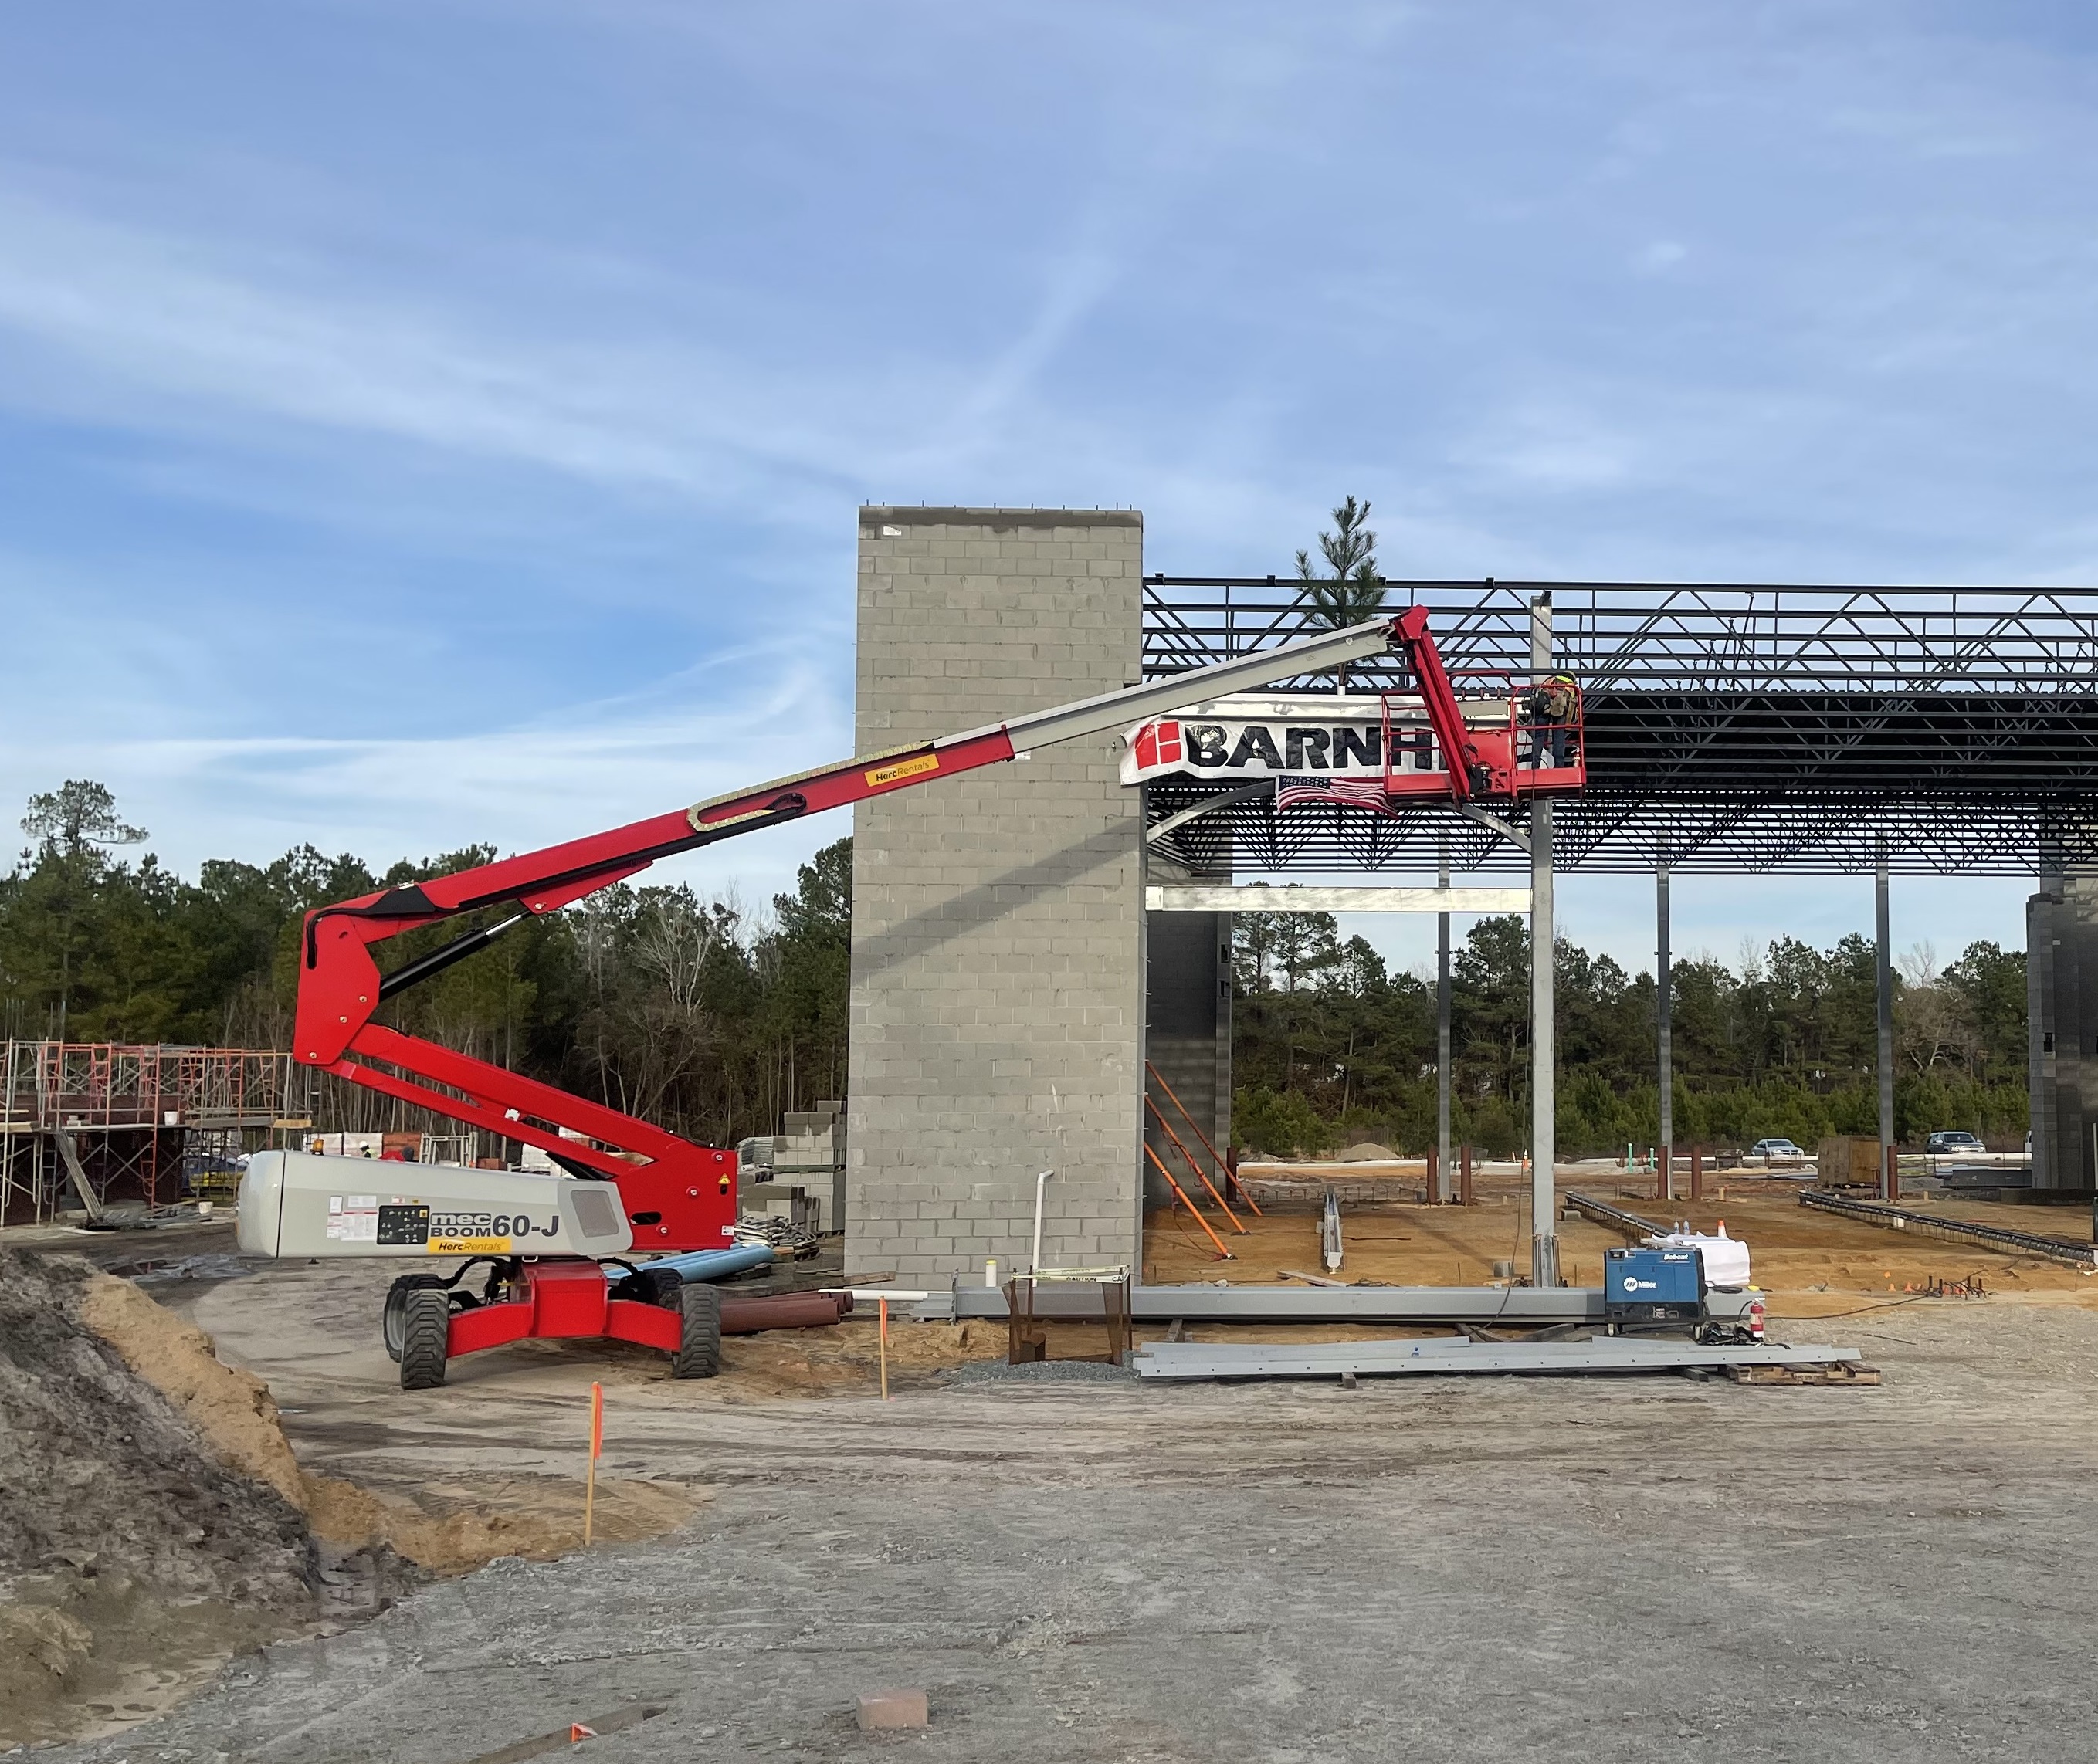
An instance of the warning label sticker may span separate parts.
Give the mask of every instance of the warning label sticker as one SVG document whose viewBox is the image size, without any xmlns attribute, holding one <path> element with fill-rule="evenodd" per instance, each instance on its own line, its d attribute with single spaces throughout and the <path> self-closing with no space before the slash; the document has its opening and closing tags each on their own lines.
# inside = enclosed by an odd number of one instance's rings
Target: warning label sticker
<svg viewBox="0 0 2098 1764">
<path fill-rule="evenodd" d="M 379 1232 L 379 1205 L 376 1195 L 330 1196 L 325 1235 L 328 1240 L 349 1243 L 377 1243 Z"/>
</svg>

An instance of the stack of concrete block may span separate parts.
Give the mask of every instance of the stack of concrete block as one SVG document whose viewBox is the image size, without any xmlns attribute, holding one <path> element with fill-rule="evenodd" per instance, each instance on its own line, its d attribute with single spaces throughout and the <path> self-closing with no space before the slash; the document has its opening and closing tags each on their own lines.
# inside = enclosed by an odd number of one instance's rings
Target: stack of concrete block
<svg viewBox="0 0 2098 1764">
<path fill-rule="evenodd" d="M 842 1103 L 822 1101 L 813 1110 L 786 1113 L 783 1124 L 786 1130 L 774 1140 L 768 1187 L 801 1196 L 807 1205 L 798 1208 L 773 1209 L 797 1223 L 824 1234 L 843 1231 L 845 1214 L 846 1129 Z"/>
</svg>

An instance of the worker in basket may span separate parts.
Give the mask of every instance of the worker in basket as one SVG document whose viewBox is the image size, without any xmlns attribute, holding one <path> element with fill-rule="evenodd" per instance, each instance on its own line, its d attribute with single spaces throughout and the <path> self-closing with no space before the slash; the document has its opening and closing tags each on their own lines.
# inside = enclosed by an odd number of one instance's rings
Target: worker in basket
<svg viewBox="0 0 2098 1764">
<path fill-rule="evenodd" d="M 1573 676 L 1560 672 L 1534 687 L 1527 696 L 1523 706 L 1523 720 L 1532 730 L 1531 764 L 1538 767 L 1563 768 L 1569 764 L 1578 739 L 1575 726 L 1576 690 Z"/>
</svg>

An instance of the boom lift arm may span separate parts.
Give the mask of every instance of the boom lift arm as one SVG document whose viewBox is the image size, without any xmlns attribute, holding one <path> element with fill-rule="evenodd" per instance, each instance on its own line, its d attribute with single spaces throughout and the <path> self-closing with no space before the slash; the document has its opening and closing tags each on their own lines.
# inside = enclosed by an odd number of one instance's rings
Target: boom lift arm
<svg viewBox="0 0 2098 1764">
<path fill-rule="evenodd" d="M 1463 728 L 1419 608 L 1384 618 L 973 731 L 836 763 L 576 840 L 314 910 L 305 919 L 293 1055 L 301 1064 L 545 1151 L 573 1174 L 616 1179 L 639 1250 L 713 1248 L 733 1230 L 732 1155 L 695 1146 L 648 1123 L 371 1020 L 380 1003 L 485 947 L 525 917 L 547 915 L 680 852 L 1006 760 L 1038 748 L 1113 731 L 1179 706 L 1402 649 L 1425 691 L 1439 679 L 1451 723 Z M 518 911 L 382 975 L 371 950 L 392 937 L 462 915 L 508 904 Z"/>
</svg>

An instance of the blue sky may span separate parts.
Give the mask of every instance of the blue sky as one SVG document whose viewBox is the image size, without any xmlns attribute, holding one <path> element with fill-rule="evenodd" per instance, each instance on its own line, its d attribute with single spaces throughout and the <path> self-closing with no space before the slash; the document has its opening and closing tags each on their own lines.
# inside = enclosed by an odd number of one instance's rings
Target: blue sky
<svg viewBox="0 0 2098 1764">
<path fill-rule="evenodd" d="M 1149 567 L 1181 574 L 1282 569 L 1343 491 L 1370 496 L 1393 575 L 2073 583 L 2096 575 L 2098 14 L 2072 4 L 1525 3 L 1319 6 L 696 4 L 648 0 L 285 0 L 257 5 L 74 2 L 12 12 L 0 78 L 0 806 L 72 775 L 103 779 L 178 867 L 311 842 L 384 860 L 481 840 L 517 849 L 672 805 L 849 748 L 854 507 L 862 500 L 1140 507 Z M 1682 884 L 1677 945 L 1736 957 L 1743 937 L 1869 928 L 1868 882 Z M 2019 882 L 1900 884 L 1897 941 L 2023 941 Z M 1650 898 L 1636 883 L 1569 880 L 1565 930 L 1635 965 L 1650 945 Z M 762 899 L 841 821 L 684 859 L 680 873 Z"/>
</svg>

